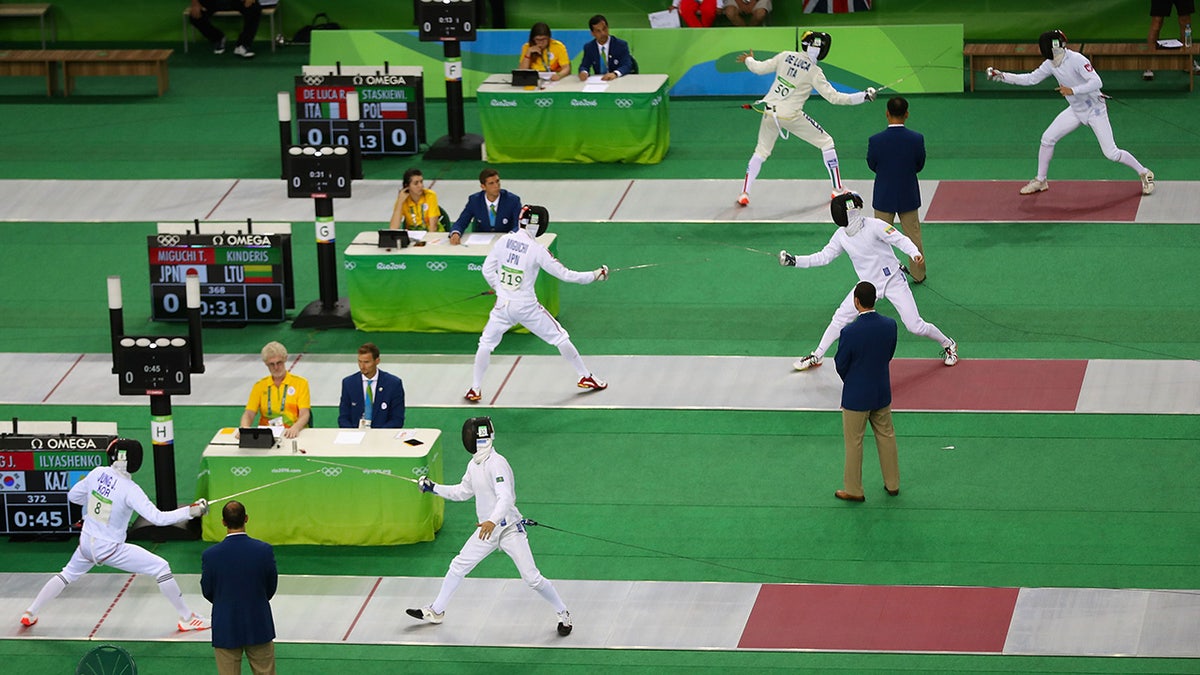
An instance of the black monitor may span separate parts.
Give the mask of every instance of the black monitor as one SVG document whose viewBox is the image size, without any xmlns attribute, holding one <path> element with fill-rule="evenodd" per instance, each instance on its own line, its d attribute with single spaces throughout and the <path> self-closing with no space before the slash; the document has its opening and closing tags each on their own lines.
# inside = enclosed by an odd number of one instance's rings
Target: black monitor
<svg viewBox="0 0 1200 675">
<path fill-rule="evenodd" d="M 410 244 L 410 238 L 407 230 L 401 229 L 382 229 L 378 231 L 378 248 L 407 248 Z"/>
<path fill-rule="evenodd" d="M 244 427 L 239 429 L 239 448 L 246 449 L 268 449 L 273 447 L 275 442 L 272 429 L 261 427 Z"/>
<path fill-rule="evenodd" d="M 512 72 L 512 86 L 523 87 L 538 85 L 539 76 L 538 71 L 530 69 L 514 69 Z"/>
</svg>

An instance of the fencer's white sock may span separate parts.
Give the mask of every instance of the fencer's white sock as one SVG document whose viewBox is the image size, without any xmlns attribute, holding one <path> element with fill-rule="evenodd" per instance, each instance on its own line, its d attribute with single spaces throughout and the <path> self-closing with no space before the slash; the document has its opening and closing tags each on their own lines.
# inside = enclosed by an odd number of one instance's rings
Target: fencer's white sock
<svg viewBox="0 0 1200 675">
<path fill-rule="evenodd" d="M 843 189 L 841 178 L 837 154 L 835 148 L 822 149 L 822 156 L 834 188 L 839 191 Z"/>
<path fill-rule="evenodd" d="M 1038 156 L 1038 171 L 1036 179 L 1040 181 L 1045 181 L 1048 174 L 1048 168 L 1054 153 L 1054 146 L 1040 145 Z"/>
<path fill-rule="evenodd" d="M 542 583 L 538 586 L 534 588 L 543 598 L 553 606 L 556 612 L 566 611 L 566 607 L 552 582 L 548 579 L 543 579 Z"/>
<path fill-rule="evenodd" d="M 160 592 L 162 593 L 177 611 L 181 619 L 189 619 L 193 614 L 186 604 L 183 598 L 182 592 L 172 574 L 168 573 L 159 577 L 157 581 Z"/>
<path fill-rule="evenodd" d="M 481 391 L 481 383 L 489 364 L 491 352 L 492 351 L 481 346 L 478 349 L 475 356 L 473 374 L 473 383 L 472 388 L 476 391 Z"/>
<path fill-rule="evenodd" d="M 758 176 L 765 159 L 753 153 L 749 161 L 743 187 L 743 192 L 749 194 L 752 186 Z"/>
<path fill-rule="evenodd" d="M 1117 157 L 1114 161 L 1118 162 L 1131 168 L 1140 175 L 1146 173 L 1147 169 L 1132 155 L 1126 151 L 1118 149 Z"/>
<path fill-rule="evenodd" d="M 38 613 L 41 606 L 57 597 L 66 587 L 67 583 L 61 574 L 56 574 L 45 583 L 33 602 L 26 610 L 35 617 Z"/>
<path fill-rule="evenodd" d="M 558 345 L 558 349 L 560 353 L 575 369 L 580 378 L 587 377 L 591 373 L 586 367 L 577 349 L 569 339 Z"/>
<path fill-rule="evenodd" d="M 444 578 L 439 593 L 433 602 L 430 607 L 433 612 L 440 614 L 444 612 L 448 603 L 462 581 L 463 577 L 457 575 L 449 572 Z"/>
</svg>

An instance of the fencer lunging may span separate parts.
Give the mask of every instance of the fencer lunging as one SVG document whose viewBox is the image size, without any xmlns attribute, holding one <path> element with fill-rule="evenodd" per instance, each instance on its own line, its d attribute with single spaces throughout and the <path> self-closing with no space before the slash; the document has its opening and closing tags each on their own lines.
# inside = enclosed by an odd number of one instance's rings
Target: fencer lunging
<svg viewBox="0 0 1200 675">
<path fill-rule="evenodd" d="M 824 99 L 835 105 L 858 105 L 875 99 L 875 88 L 852 94 L 840 93 L 829 83 L 817 62 L 824 59 L 829 52 L 831 39 L 827 33 L 806 31 L 801 40 L 802 52 L 783 51 L 764 61 L 755 60 L 753 50 L 739 55 L 736 60 L 755 74 L 764 75 L 774 72 L 776 76 L 767 94 L 755 104 L 763 107 L 756 148 L 749 160 L 742 191 L 737 200 L 738 205 L 747 206 L 751 189 L 764 163 L 770 156 L 777 140 L 794 135 L 820 150 L 831 181 L 834 195 L 844 191 L 833 138 L 817 122 L 802 110 L 814 87 Z"/>
<path fill-rule="evenodd" d="M 986 70 L 990 80 L 1021 86 L 1036 85 L 1052 75 L 1058 83 L 1057 91 L 1066 98 L 1069 106 L 1056 117 L 1041 137 L 1036 177 L 1019 190 L 1022 196 L 1048 190 L 1048 171 L 1056 143 L 1081 125 L 1087 125 L 1094 132 L 1105 158 L 1129 167 L 1139 175 L 1143 195 L 1153 194 L 1155 187 L 1155 175 L 1128 152 L 1116 146 L 1104 96 L 1101 92 L 1103 82 L 1087 58 L 1081 54 L 1066 48 L 1067 42 L 1063 31 L 1053 30 L 1043 33 L 1039 38 L 1039 49 L 1045 61 L 1034 71 L 1022 74 L 1006 73 L 990 67 Z"/>
<path fill-rule="evenodd" d="M 437 624 L 443 622 L 445 610 L 461 582 L 480 562 L 497 549 L 503 550 L 514 562 L 523 580 L 553 607 L 558 617 L 557 634 L 564 636 L 571 634 L 572 624 L 570 614 L 552 582 L 544 577 L 538 569 L 529 546 L 523 518 L 515 504 L 515 487 L 512 469 L 506 458 L 493 448 L 495 430 L 490 416 L 467 419 L 462 428 L 463 446 L 472 456 L 460 483 L 453 485 L 437 484 L 424 475 L 417 482 L 421 490 L 452 501 L 466 501 L 474 497 L 478 521 L 477 532 L 470 535 L 457 556 L 452 560 L 437 597 L 430 605 L 417 609 L 409 609 L 405 612 L 414 618 Z"/>
<path fill-rule="evenodd" d="M 779 254 L 780 266 L 806 268 L 827 265 L 843 253 L 847 253 L 860 281 L 869 281 L 876 287 L 878 297 L 888 299 L 899 314 L 908 332 L 936 341 L 942 348 L 942 357 L 946 366 L 953 366 L 958 362 L 957 345 L 936 326 L 923 320 L 919 313 L 910 288 L 893 249 L 898 248 L 918 262 L 921 258 L 915 244 L 893 226 L 879 219 L 862 215 L 863 199 L 853 191 L 834 197 L 831 203 L 831 215 L 837 227 L 828 244 L 815 254 L 796 256 L 782 249 Z M 824 355 L 841 334 L 842 329 L 858 316 L 852 289 L 835 312 L 816 349 L 794 363 L 795 370 L 804 370 L 821 364 Z"/>
</svg>

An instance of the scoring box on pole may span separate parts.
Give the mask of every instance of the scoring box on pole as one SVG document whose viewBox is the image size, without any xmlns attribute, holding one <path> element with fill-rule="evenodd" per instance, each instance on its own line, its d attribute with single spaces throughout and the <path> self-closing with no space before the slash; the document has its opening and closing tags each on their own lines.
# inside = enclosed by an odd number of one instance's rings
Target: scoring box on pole
<svg viewBox="0 0 1200 675">
<path fill-rule="evenodd" d="M 305 66 L 304 74 L 295 78 L 295 104 L 300 143 L 313 146 L 334 145 L 348 145 L 349 123 L 346 108 L 346 93 L 358 91 L 360 112 L 360 144 L 363 156 L 401 156 L 417 154 L 425 140 L 423 71 L 419 68 L 400 68 L 391 73 L 365 72 L 365 68 L 344 68 L 342 74 L 331 73 L 327 67 Z"/>
</svg>

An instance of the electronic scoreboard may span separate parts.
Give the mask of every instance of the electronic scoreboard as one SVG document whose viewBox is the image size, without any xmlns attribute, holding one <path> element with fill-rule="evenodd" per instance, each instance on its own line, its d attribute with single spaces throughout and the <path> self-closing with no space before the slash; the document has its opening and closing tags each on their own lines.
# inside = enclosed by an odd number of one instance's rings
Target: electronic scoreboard
<svg viewBox="0 0 1200 675">
<path fill-rule="evenodd" d="M 120 336 L 114 354 L 119 382 L 119 395 L 190 395 L 191 351 L 188 339 L 184 337 L 140 336 Z"/>
<path fill-rule="evenodd" d="M 220 228 L 246 227 L 245 223 L 203 223 L 199 233 L 184 231 L 185 224 L 159 223 L 159 233 L 147 237 L 153 321 L 187 321 L 186 284 L 187 273 L 194 270 L 199 278 L 201 293 L 201 318 L 205 324 L 220 323 L 283 322 L 287 310 L 295 307 L 290 231 L 290 223 L 261 223 L 253 227 L 272 233 L 228 232 L 212 232 Z"/>
<path fill-rule="evenodd" d="M 346 94 L 356 90 L 359 100 L 360 149 L 364 157 L 417 155 L 425 138 L 423 69 L 408 67 L 381 72 L 377 68 L 345 67 L 339 68 L 304 66 L 304 74 L 295 78 L 295 117 L 299 131 L 299 144 L 314 146 L 349 146 L 349 124 L 346 106 Z"/>
<path fill-rule="evenodd" d="M 23 422 L 18 424 L 19 433 L 0 433 L 0 508 L 2 512 L 0 535 L 70 534 L 79 532 L 74 525 L 82 520 L 82 506 L 70 503 L 67 498 L 69 489 L 96 467 L 107 465 L 106 449 L 116 434 L 116 423 L 79 423 L 77 428 L 66 422 Z M 52 428 L 61 428 L 63 433 L 41 433 Z M 0 430 L 12 430 L 7 422 Z"/>
<path fill-rule="evenodd" d="M 415 17 L 420 41 L 476 41 L 475 8 L 476 0 L 418 0 L 415 9 Z"/>
</svg>

